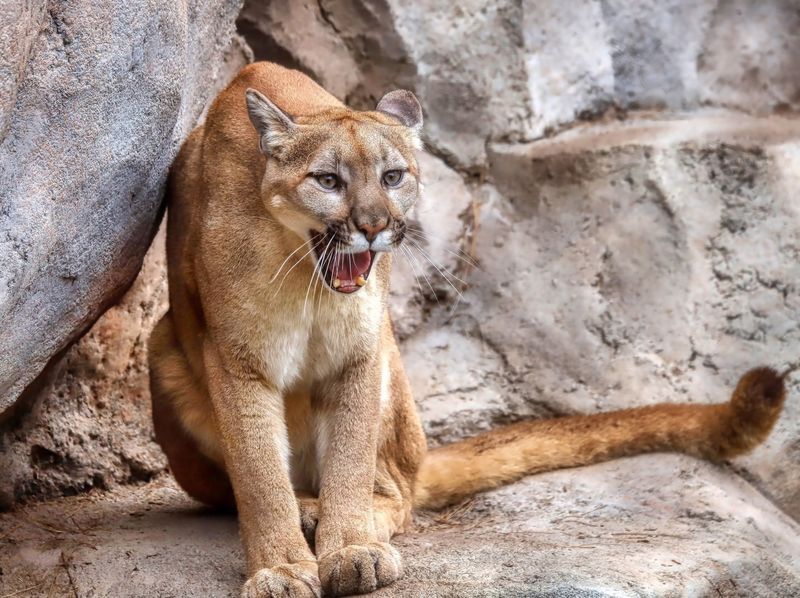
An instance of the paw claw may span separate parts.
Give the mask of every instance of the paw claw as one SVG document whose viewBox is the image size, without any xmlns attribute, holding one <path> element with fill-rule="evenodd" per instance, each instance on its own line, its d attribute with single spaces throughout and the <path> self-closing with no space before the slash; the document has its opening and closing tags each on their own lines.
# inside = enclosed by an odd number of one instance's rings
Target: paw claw
<svg viewBox="0 0 800 598">
<path fill-rule="evenodd" d="M 257 571 L 245 584 L 241 594 L 241 598 L 321 598 L 321 585 L 317 573 L 317 563 L 309 562 L 282 565 L 271 568 L 264 568 Z"/>
<path fill-rule="evenodd" d="M 399 578 L 402 573 L 402 560 L 396 549 L 387 543 L 377 542 L 366 545 L 350 545 L 326 555 L 319 562 L 320 577 L 326 595 L 339 596 L 368 593 L 391 584 Z"/>
</svg>

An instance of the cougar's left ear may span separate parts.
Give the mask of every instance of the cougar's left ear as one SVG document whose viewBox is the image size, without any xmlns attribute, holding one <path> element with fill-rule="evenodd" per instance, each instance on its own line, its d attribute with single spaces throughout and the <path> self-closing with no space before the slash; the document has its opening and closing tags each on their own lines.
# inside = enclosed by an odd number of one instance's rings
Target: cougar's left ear
<svg viewBox="0 0 800 598">
<path fill-rule="evenodd" d="M 291 118 L 261 93 L 249 87 L 246 91 L 246 101 L 250 120 L 260 135 L 260 150 L 266 155 L 274 155 L 279 153 L 281 147 L 290 140 L 298 125 L 293 122 Z"/>
<path fill-rule="evenodd" d="M 387 114 L 395 118 L 418 135 L 421 131 L 423 119 L 422 109 L 418 100 L 412 92 L 405 90 L 395 90 L 384 95 L 378 103 L 376 110 Z"/>
</svg>

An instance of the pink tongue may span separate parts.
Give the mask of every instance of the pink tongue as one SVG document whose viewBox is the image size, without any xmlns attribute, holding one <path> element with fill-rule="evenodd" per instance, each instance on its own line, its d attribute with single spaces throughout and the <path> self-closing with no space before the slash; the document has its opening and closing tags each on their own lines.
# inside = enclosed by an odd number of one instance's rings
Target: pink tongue
<svg viewBox="0 0 800 598">
<path fill-rule="evenodd" d="M 371 261 L 371 255 L 369 251 L 352 254 L 339 253 L 337 252 L 328 269 L 333 277 L 345 281 L 354 281 L 358 276 L 366 273 L 369 268 Z"/>
</svg>

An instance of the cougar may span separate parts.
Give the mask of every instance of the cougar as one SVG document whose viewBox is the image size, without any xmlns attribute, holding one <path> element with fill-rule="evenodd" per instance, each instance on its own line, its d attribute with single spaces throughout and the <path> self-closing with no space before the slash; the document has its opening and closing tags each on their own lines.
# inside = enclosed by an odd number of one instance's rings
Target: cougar
<svg viewBox="0 0 800 598">
<path fill-rule="evenodd" d="M 402 575 L 402 562 L 389 539 L 408 526 L 413 508 L 438 508 L 536 472 L 588 464 L 620 456 L 655 451 L 678 451 L 716 461 L 745 453 L 766 438 L 779 414 L 785 397 L 783 376 L 766 367 L 743 375 L 728 402 L 717 404 L 664 404 L 595 415 L 520 422 L 428 452 L 386 305 L 394 250 L 403 242 L 407 218 L 420 193 L 418 154 L 423 111 L 411 91 L 391 91 L 370 111 L 351 110 L 302 73 L 262 61 L 245 67 L 211 105 L 206 120 L 186 139 L 169 174 L 167 251 L 170 306 L 150 338 L 149 359 L 155 433 L 178 483 L 193 497 L 205 504 L 237 508 L 248 573 L 242 596 L 265 598 L 361 594 L 389 585 Z"/>
</svg>

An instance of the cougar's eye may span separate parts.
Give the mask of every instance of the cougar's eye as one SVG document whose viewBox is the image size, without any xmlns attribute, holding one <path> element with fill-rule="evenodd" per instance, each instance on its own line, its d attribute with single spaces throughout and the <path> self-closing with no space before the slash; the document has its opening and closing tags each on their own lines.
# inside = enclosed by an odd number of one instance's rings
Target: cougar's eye
<svg viewBox="0 0 800 598">
<path fill-rule="evenodd" d="M 404 175 L 404 171 L 400 170 L 388 170 L 383 175 L 383 182 L 386 186 L 390 187 L 394 187 L 400 184 L 403 179 Z"/>
<path fill-rule="evenodd" d="M 321 187 L 327 190 L 334 190 L 340 186 L 340 180 L 338 176 L 332 173 L 322 173 L 313 175 L 316 180 Z"/>
</svg>

